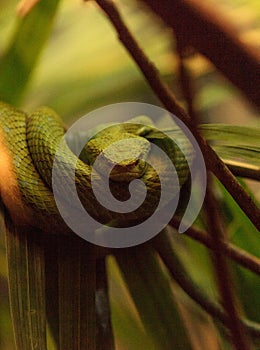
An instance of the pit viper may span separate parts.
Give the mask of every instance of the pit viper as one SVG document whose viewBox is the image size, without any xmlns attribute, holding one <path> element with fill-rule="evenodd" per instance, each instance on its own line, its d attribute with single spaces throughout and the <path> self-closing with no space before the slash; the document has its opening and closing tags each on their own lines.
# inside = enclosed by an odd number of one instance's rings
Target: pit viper
<svg viewBox="0 0 260 350">
<path fill-rule="evenodd" d="M 190 151 L 182 153 L 175 143 L 160 132 L 156 138 L 149 137 L 155 128 L 151 120 L 147 117 L 138 117 L 127 123 L 115 124 L 100 131 L 88 142 L 82 153 L 82 159 L 75 159 L 76 156 L 65 142 L 59 160 L 60 185 L 66 188 L 68 177 L 75 173 L 75 183 L 80 200 L 90 215 L 101 223 L 117 222 L 119 227 L 131 222 L 139 222 L 148 218 L 155 209 L 160 197 L 160 180 L 157 174 L 158 170 L 166 179 L 170 186 L 176 187 L 181 186 L 187 181 L 189 174 L 188 164 L 185 158 Z M 14 222 L 19 226 L 30 225 L 45 231 L 57 233 L 70 231 L 58 212 L 52 190 L 52 168 L 56 152 L 65 132 L 65 128 L 61 119 L 54 111 L 47 107 L 41 107 L 29 115 L 5 103 L 0 102 L 0 193 L 2 201 L 9 212 Z M 93 179 L 99 184 L 102 192 L 103 177 L 107 166 L 112 168 L 109 180 L 111 193 L 119 200 L 123 201 L 129 199 L 129 183 L 134 179 L 139 179 L 143 181 L 147 190 L 146 198 L 140 207 L 129 213 L 118 213 L 103 206 L 98 202 L 92 188 Z M 155 144 L 166 153 L 173 163 L 177 171 L 179 183 L 175 183 L 167 165 L 160 158 L 153 148 Z M 93 164 L 100 154 L 104 157 L 100 168 L 94 168 Z M 121 140 L 125 140 L 120 147 L 108 147 Z M 117 162 L 117 152 L 125 157 L 122 161 Z M 68 193 L 64 201 L 70 201 L 69 186 Z M 72 166 L 76 160 L 76 168 L 73 174 Z M 151 160 L 156 167 L 148 165 Z"/>
</svg>

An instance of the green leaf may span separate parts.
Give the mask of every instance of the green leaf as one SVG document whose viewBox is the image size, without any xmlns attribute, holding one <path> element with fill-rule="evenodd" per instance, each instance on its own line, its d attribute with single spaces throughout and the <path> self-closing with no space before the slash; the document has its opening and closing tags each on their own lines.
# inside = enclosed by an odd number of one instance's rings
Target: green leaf
<svg viewBox="0 0 260 350">
<path fill-rule="evenodd" d="M 24 92 L 32 72 L 37 62 L 37 60 L 48 37 L 51 29 L 56 11 L 58 6 L 59 0 L 46 0 L 44 1 L 39 1 L 29 13 L 23 18 L 18 19 L 14 35 L 7 50 L 2 57 L 0 63 L 0 99 L 15 105 L 19 102 Z"/>
<path fill-rule="evenodd" d="M 93 247 L 82 239 L 77 237 L 61 237 L 58 241 L 58 252 L 57 256 L 58 262 L 58 287 L 59 309 L 59 341 L 61 349 L 83 349 L 96 350 L 96 318 L 95 303 L 96 281 L 96 264 Z"/>
<path fill-rule="evenodd" d="M 9 290 L 10 297 L 11 311 L 17 349 L 40 350 L 46 349 L 46 325 L 45 302 L 44 251 L 41 239 L 35 232 L 26 232 L 16 229 L 11 220 L 6 213 L 6 237 L 8 268 Z"/>
<path fill-rule="evenodd" d="M 134 350 L 153 349 L 153 341 L 145 331 L 139 316 L 134 305 L 122 275 L 116 262 L 114 256 L 110 255 L 108 259 L 108 264 L 109 280 L 111 300 L 112 321 L 113 323 L 114 333 L 116 341 L 116 349 L 121 348 L 120 344 L 127 344 L 127 350 Z"/>
<path fill-rule="evenodd" d="M 158 350 L 175 349 L 191 349 L 183 321 L 180 316 L 174 298 L 171 288 L 169 277 L 163 269 L 158 257 L 153 249 L 147 244 L 122 251 L 116 254 L 116 260 L 124 276 L 125 281 L 128 287 L 145 328 L 147 332 L 154 341 L 154 349 Z"/>
<path fill-rule="evenodd" d="M 221 189 L 224 196 L 223 199 L 223 206 L 225 207 L 227 232 L 229 233 L 230 239 L 233 243 L 259 258 L 260 258 L 260 239 L 259 232 L 243 212 L 223 186 L 221 184 Z M 244 311 L 248 318 L 256 322 L 260 322 L 260 305 L 259 301 L 260 289 L 260 276 L 236 264 L 233 264 L 234 272 L 234 276 L 236 283 L 236 290 L 239 296 L 239 298 L 243 306 Z M 251 193 L 252 199 L 254 195 Z"/>
<path fill-rule="evenodd" d="M 208 142 L 224 162 L 230 167 L 233 172 L 237 175 L 253 178 L 260 181 L 260 128 L 220 124 L 205 124 L 200 126 L 199 129 Z"/>
<path fill-rule="evenodd" d="M 246 177 L 251 178 L 256 180 L 260 180 L 260 128 L 222 124 L 203 124 L 199 126 L 199 130 L 203 136 L 218 155 L 236 176 Z M 183 134 L 181 130 L 177 128 L 164 128 L 161 130 L 166 132 L 174 138 L 183 137 Z M 155 131 L 149 134 L 149 138 L 161 138 L 162 134 Z"/>
<path fill-rule="evenodd" d="M 95 301 L 96 285 L 96 261 L 93 247 L 78 237 L 54 237 L 28 230 L 17 230 L 6 213 L 6 235 L 10 302 L 17 349 L 36 350 L 47 350 L 46 319 L 48 317 L 51 332 L 57 346 L 63 349 L 96 349 L 96 338 L 97 334 Z M 48 339 L 48 349 L 53 343 Z M 112 334 L 108 334 L 109 341 Z"/>
</svg>

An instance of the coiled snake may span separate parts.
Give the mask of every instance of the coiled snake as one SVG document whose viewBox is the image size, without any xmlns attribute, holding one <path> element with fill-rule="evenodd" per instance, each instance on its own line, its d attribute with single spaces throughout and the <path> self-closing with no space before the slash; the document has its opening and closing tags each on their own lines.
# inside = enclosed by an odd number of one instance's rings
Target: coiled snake
<svg viewBox="0 0 260 350">
<path fill-rule="evenodd" d="M 176 144 L 162 133 L 155 138 L 151 136 L 155 128 L 148 117 L 134 119 L 129 123 L 124 123 L 111 126 L 98 133 L 88 142 L 82 154 L 83 163 L 79 158 L 76 162 L 75 181 L 79 197 L 85 208 L 91 216 L 103 223 L 116 222 L 119 227 L 131 223 L 143 221 L 155 210 L 160 196 L 160 180 L 156 171 L 159 169 L 161 174 L 166 178 L 170 186 L 182 186 L 188 178 L 189 170 L 185 157 Z M 56 113 L 46 107 L 40 108 L 30 115 L 1 102 L 0 107 L 0 188 L 1 198 L 5 206 L 9 211 L 13 221 L 18 225 L 28 225 L 37 227 L 44 231 L 57 233 L 69 231 L 59 214 L 52 192 L 52 167 L 57 148 L 62 140 L 65 130 L 61 120 Z M 140 207 L 129 213 L 117 213 L 106 208 L 97 201 L 92 189 L 91 180 L 99 183 L 102 192 L 102 178 L 105 172 L 105 167 L 115 166 L 110 174 L 110 191 L 118 199 L 123 201 L 129 198 L 129 183 L 134 179 L 140 179 L 145 183 L 147 191 L 146 198 Z M 67 186 L 67 180 L 73 172 L 71 169 L 76 157 L 65 143 L 59 161 L 60 180 L 61 186 Z M 175 183 L 167 165 L 162 162 L 153 148 L 155 144 L 165 152 L 174 164 L 179 178 L 179 184 Z M 93 165 L 96 159 L 101 153 L 103 158 L 103 166 L 94 169 Z M 119 140 L 126 140 L 121 148 L 109 147 Z M 124 159 L 117 164 L 117 151 Z M 158 169 L 149 165 L 151 158 Z M 70 201 L 70 193 L 64 200 Z"/>
</svg>

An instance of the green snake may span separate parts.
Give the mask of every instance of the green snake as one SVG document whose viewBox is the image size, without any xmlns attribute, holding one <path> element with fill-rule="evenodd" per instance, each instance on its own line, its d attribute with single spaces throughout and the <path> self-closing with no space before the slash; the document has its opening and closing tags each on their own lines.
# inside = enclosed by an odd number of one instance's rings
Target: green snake
<svg viewBox="0 0 260 350">
<path fill-rule="evenodd" d="M 153 149 L 153 144 L 157 144 L 168 156 L 174 164 L 178 173 L 180 187 L 187 181 L 189 174 L 188 166 L 184 155 L 173 141 L 162 135 L 153 139 L 150 135 L 156 129 L 148 117 L 136 118 L 133 122 L 117 124 L 110 126 L 99 132 L 87 143 L 81 155 L 81 159 L 76 159 L 75 182 L 79 197 L 85 208 L 92 217 L 105 224 L 116 222 L 119 227 L 145 220 L 156 208 L 160 195 L 160 181 L 156 171 L 149 163 L 150 158 L 157 164 L 160 171 L 168 180 L 172 187 L 179 185 L 174 183 L 168 168 L 160 159 Z M 58 211 L 52 192 L 52 167 L 56 152 L 66 130 L 60 117 L 48 107 L 42 107 L 29 115 L 7 104 L 0 102 L 0 193 L 2 201 L 16 224 L 20 226 L 33 226 L 47 232 L 65 232 L 69 231 Z M 134 179 L 140 179 L 145 183 L 147 190 L 145 201 L 139 208 L 130 213 L 116 213 L 99 204 L 92 190 L 91 179 L 101 183 L 106 166 L 115 166 L 110 174 L 110 185 L 111 193 L 118 199 L 122 201 L 129 199 L 129 183 Z M 76 157 L 68 146 L 64 144 L 60 162 L 61 182 L 62 186 L 66 186 L 66 182 Z M 93 165 L 100 153 L 103 158 L 103 166 L 94 170 Z M 120 149 L 108 147 L 121 140 L 126 140 L 131 144 L 124 143 L 124 147 Z M 117 152 L 124 155 L 124 160 L 117 162 Z M 138 146 L 135 150 L 133 141 L 138 141 Z M 140 154 L 145 160 L 140 161 Z M 70 193 L 64 200 L 69 200 Z M 140 125 L 140 121 L 146 121 Z"/>
</svg>

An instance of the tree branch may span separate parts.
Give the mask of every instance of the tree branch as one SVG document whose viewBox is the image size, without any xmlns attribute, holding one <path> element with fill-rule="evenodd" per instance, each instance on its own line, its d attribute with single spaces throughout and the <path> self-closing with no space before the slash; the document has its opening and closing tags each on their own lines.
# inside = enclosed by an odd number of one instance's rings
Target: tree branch
<svg viewBox="0 0 260 350">
<path fill-rule="evenodd" d="M 171 240 L 167 233 L 163 232 L 154 239 L 152 241 L 153 246 L 160 256 L 165 265 L 169 271 L 174 280 L 177 282 L 187 295 L 203 308 L 204 310 L 214 318 L 217 319 L 226 326 L 228 325 L 228 319 L 226 314 L 220 305 L 214 301 L 206 294 L 204 292 L 199 285 L 196 284 L 190 277 L 185 267 L 180 260 L 176 254 L 173 248 Z M 244 327 L 246 327 L 251 336 L 255 338 L 260 339 L 260 324 L 250 321 L 246 319 L 242 319 L 241 321 Z"/>
<path fill-rule="evenodd" d="M 103 10 L 114 26 L 118 34 L 120 40 L 128 51 L 142 72 L 154 92 L 168 111 L 174 114 L 186 124 L 191 130 L 199 145 L 204 156 L 204 159 L 208 167 L 222 183 L 255 226 L 260 230 L 260 223 L 259 221 L 260 211 L 251 198 L 240 185 L 230 171 L 220 159 L 217 155 L 208 145 L 193 125 L 188 115 L 182 107 L 180 106 L 171 90 L 161 79 L 158 71 L 154 65 L 146 56 L 128 29 L 116 7 L 112 1 L 108 0 L 95 0 Z"/>
<path fill-rule="evenodd" d="M 260 275 L 260 259 L 239 248 L 232 244 L 221 240 L 221 244 L 223 252 L 230 258 L 238 263 L 242 266 L 259 275 Z M 184 233 L 186 235 L 191 238 L 192 238 L 206 246 L 208 248 L 213 250 L 214 246 L 212 238 L 208 234 L 207 232 L 197 229 L 193 227 L 189 227 Z M 180 221 L 174 218 L 168 224 L 177 230 L 179 226 Z"/>
<path fill-rule="evenodd" d="M 170 2 L 167 0 L 143 0 L 155 13 L 161 17 L 166 24 L 174 29 L 186 44 L 192 46 L 209 59 L 234 85 L 242 91 L 249 101 L 253 102 L 259 109 L 260 105 L 260 90 L 257 88 L 260 84 L 260 75 L 259 54 L 252 48 L 247 46 L 240 41 L 236 33 L 237 30 L 229 23 L 222 12 L 214 6 L 211 7 L 203 1 L 197 0 L 174 0 Z"/>
<path fill-rule="evenodd" d="M 194 83 L 190 76 L 190 71 L 185 63 L 185 52 L 187 49 L 187 45 L 183 42 L 181 37 L 178 36 L 178 33 L 175 33 L 176 46 L 176 50 L 178 66 L 178 78 L 182 93 L 182 95 L 186 102 L 188 113 L 195 128 L 199 122 L 199 117 L 194 107 L 194 98 L 195 94 Z"/>
<path fill-rule="evenodd" d="M 223 230 L 221 217 L 220 217 L 216 199 L 212 189 L 212 179 L 211 174 L 208 174 L 208 185 L 204 203 L 205 205 L 206 218 L 208 226 L 209 234 L 211 237 L 213 244 L 213 251 L 212 258 L 216 273 L 216 278 L 218 283 L 219 291 L 222 300 L 222 304 L 227 314 L 227 325 L 229 329 L 234 348 L 238 350 L 248 350 L 252 348 L 245 328 L 240 319 L 235 291 L 232 278 L 225 254 L 222 248 L 222 241 L 225 240 L 225 233 Z"/>
</svg>

